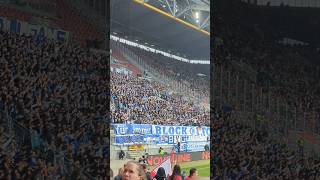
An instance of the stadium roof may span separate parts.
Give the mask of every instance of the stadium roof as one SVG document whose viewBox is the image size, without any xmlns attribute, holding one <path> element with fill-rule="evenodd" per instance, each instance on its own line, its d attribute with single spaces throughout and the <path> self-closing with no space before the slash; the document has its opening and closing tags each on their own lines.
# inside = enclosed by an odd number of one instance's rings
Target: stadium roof
<svg viewBox="0 0 320 180">
<path fill-rule="evenodd" d="M 147 1 L 137 0 L 111 0 L 111 33 L 124 38 L 151 46 L 157 49 L 191 59 L 205 59 L 209 60 L 210 48 L 210 32 L 208 32 L 210 21 L 205 15 L 210 15 L 208 2 L 204 0 L 181 0 L 174 1 L 170 0 L 171 4 L 173 1 L 173 7 L 178 7 L 173 16 L 170 12 L 166 11 L 165 8 L 170 9 L 168 6 L 169 1 L 151 0 Z M 188 3 L 193 7 L 199 9 L 203 8 L 203 11 L 199 10 L 197 12 L 198 25 L 193 23 L 191 18 L 180 18 L 183 17 L 189 17 L 195 10 L 181 9 L 179 11 L 179 7 L 183 7 L 182 2 L 184 1 Z M 179 6 L 174 6 L 174 3 L 179 4 Z M 197 2 L 199 6 L 195 6 Z"/>
<path fill-rule="evenodd" d="M 252 3 L 256 3 L 258 5 L 263 5 L 276 6 L 285 5 L 283 6 L 298 7 L 315 7 L 319 8 L 320 6 L 320 1 L 318 0 L 253 0 L 241 0 L 244 2 Z"/>
</svg>

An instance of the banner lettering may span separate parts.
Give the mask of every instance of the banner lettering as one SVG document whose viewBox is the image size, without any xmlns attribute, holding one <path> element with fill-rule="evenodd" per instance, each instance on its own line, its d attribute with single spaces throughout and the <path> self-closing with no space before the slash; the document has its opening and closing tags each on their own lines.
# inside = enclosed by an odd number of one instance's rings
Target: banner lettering
<svg viewBox="0 0 320 180">
<path fill-rule="evenodd" d="M 0 17 L 0 30 L 13 32 L 21 35 L 23 34 L 37 36 L 47 37 L 47 38 L 56 40 L 65 41 L 69 39 L 69 32 L 59 29 L 51 27 L 44 26 L 36 24 L 33 24 L 15 19 L 10 20 L 6 18 L 2 17 Z"/>
<path fill-rule="evenodd" d="M 156 125 L 152 125 L 152 132 L 153 134 L 162 135 L 186 135 L 205 136 L 210 136 L 210 129 L 209 127 L 205 127 L 187 126 L 168 126 Z"/>
<path fill-rule="evenodd" d="M 210 159 L 210 152 L 208 151 L 203 151 L 201 152 L 184 153 L 174 154 L 172 157 L 171 156 L 170 154 L 168 155 L 163 156 L 161 155 L 154 155 L 148 156 L 147 160 L 147 164 L 150 166 L 156 166 L 160 164 L 165 161 L 169 156 L 171 159 L 171 163 L 178 163 L 195 161 L 202 160 L 206 160 Z"/>
</svg>

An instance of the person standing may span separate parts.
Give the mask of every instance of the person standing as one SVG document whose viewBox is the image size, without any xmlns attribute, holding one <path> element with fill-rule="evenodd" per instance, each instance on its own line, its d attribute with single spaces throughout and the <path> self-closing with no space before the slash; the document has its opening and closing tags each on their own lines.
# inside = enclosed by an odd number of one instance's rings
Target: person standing
<svg viewBox="0 0 320 180">
<path fill-rule="evenodd" d="M 166 173 L 164 168 L 162 167 L 161 166 L 158 170 L 156 175 L 153 180 L 166 180 L 167 178 L 166 177 Z"/>
<path fill-rule="evenodd" d="M 173 173 L 172 174 L 169 178 L 169 180 L 182 180 L 181 171 L 181 169 L 179 165 L 175 165 L 173 169 Z"/>
<path fill-rule="evenodd" d="M 147 171 L 147 165 L 146 164 L 142 164 L 142 166 L 144 170 L 144 171 L 146 174 L 147 180 L 152 180 L 152 178 L 150 174 L 151 173 Z"/>
</svg>

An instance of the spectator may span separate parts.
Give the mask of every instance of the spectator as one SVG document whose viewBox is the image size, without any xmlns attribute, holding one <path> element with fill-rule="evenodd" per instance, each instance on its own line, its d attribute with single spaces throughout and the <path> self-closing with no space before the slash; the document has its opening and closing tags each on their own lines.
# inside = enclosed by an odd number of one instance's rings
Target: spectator
<svg viewBox="0 0 320 180">
<path fill-rule="evenodd" d="M 182 174 L 182 180 L 186 180 L 185 179 L 187 176 L 186 171 L 183 171 Z"/>
<path fill-rule="evenodd" d="M 155 175 L 154 180 L 167 180 L 167 178 L 165 170 L 163 167 L 160 167 L 157 172 L 156 177 Z"/>
<path fill-rule="evenodd" d="M 107 156 L 103 151 L 109 144 L 107 139 L 104 133 L 106 129 L 107 115 L 107 108 L 101 105 L 108 100 L 100 95 L 109 90 L 103 86 L 106 82 L 104 77 L 99 74 L 108 68 L 105 54 L 87 50 L 71 43 L 67 44 L 62 42 L 45 39 L 38 42 L 35 37 L 0 31 L 0 88 L 2 93 L 0 98 L 1 116 L 5 116 L 6 122 L 10 121 L 13 133 L 13 139 L 6 139 L 7 132 L 0 136 L 3 145 L 0 154 L 8 154 L 5 160 L 0 162 L 1 169 L 0 174 L 3 172 L 5 179 L 9 178 L 9 174 L 15 176 L 11 178 L 26 179 L 66 177 L 81 178 L 80 174 L 85 172 L 95 177 L 104 177 L 106 172 L 102 169 L 107 162 Z M 23 170 L 13 170 L 20 165 Z"/>
<path fill-rule="evenodd" d="M 298 145 L 297 149 L 290 149 L 287 141 L 291 141 L 292 135 L 302 124 L 307 124 L 301 129 L 315 133 L 314 127 L 319 127 L 318 115 L 320 94 L 318 90 L 320 86 L 314 78 L 319 76 L 319 64 L 314 60 L 319 58 L 314 44 L 299 46 L 294 46 L 278 42 L 282 38 L 295 35 L 283 32 L 298 24 L 295 18 L 289 21 L 289 11 L 294 10 L 289 7 L 281 10 L 277 16 L 272 15 L 265 18 L 266 12 L 278 11 L 278 8 L 258 6 L 253 6 L 236 0 L 224 7 L 233 10 L 232 14 L 220 11 L 214 21 L 218 23 L 215 38 L 217 42 L 212 54 L 215 70 L 213 75 L 214 90 L 214 97 L 218 96 L 220 102 L 216 102 L 213 119 L 211 126 L 214 139 L 211 145 L 212 157 L 212 174 L 211 179 L 297 179 L 310 178 L 319 179 L 319 159 L 314 156 L 306 156 L 306 151 L 302 157 L 303 146 Z M 275 24 L 280 14 L 286 17 L 282 24 L 280 29 L 274 30 Z M 232 109 L 232 113 L 228 114 L 218 107 L 223 104 L 229 104 Z M 301 18 L 304 11 L 300 11 L 300 20 L 311 26 L 309 19 L 314 16 Z M 257 124 L 253 128 L 244 124 Z M 302 38 L 314 33 L 311 33 L 298 37 Z M 265 98 L 265 102 L 255 103 Z M 291 123 L 300 124 L 292 127 Z M 287 114 L 295 114 L 288 118 Z M 241 98 L 245 101 L 237 101 Z M 246 105 L 251 103 L 252 107 Z M 293 138 L 295 144 L 297 139 Z M 277 113 L 281 111 L 286 113 Z"/>
<path fill-rule="evenodd" d="M 299 138 L 297 142 L 298 148 L 299 153 L 302 158 L 304 155 L 304 140 L 301 138 Z"/>
<path fill-rule="evenodd" d="M 299 156 L 299 151 L 292 151 L 284 144 L 274 141 L 269 135 L 246 126 L 241 125 L 231 119 L 237 117 L 226 113 L 213 111 L 216 115 L 212 125 L 213 129 L 213 137 L 216 137 L 211 147 L 213 156 L 212 161 L 212 179 L 229 179 L 246 178 L 261 179 L 269 177 L 275 179 L 300 179 L 303 177 L 311 177 L 319 178 L 319 173 L 312 173 L 320 171 L 320 162 L 318 158 L 310 157 L 303 157 Z M 263 139 L 258 140 L 258 136 L 263 136 Z"/>
<path fill-rule="evenodd" d="M 190 173 L 188 177 L 187 176 L 185 180 L 196 180 L 198 175 L 198 173 L 196 169 L 195 168 L 191 168 L 190 171 Z"/>
<path fill-rule="evenodd" d="M 194 91 L 201 95 L 200 98 L 204 99 L 209 96 L 210 83 L 209 76 L 210 66 L 208 65 L 193 64 L 180 61 L 164 56 L 160 54 L 149 52 L 136 47 L 130 46 L 124 44 L 122 45 L 126 47 L 131 51 L 137 55 L 141 57 L 144 66 L 150 66 L 158 74 L 160 74 L 163 79 L 170 79 L 170 81 L 176 84 L 179 83 L 184 86 L 188 87 L 189 90 Z M 202 76 L 197 75 L 202 73 Z"/>
<path fill-rule="evenodd" d="M 141 158 L 140 157 L 138 162 L 142 164 L 146 164 L 147 162 L 147 158 L 145 158 L 144 154 Z"/>
<path fill-rule="evenodd" d="M 125 155 L 125 154 L 123 150 L 120 150 L 119 155 L 119 159 L 122 160 L 124 159 Z"/>
<path fill-rule="evenodd" d="M 142 166 L 144 170 L 144 171 L 146 174 L 147 180 L 152 180 L 152 178 L 150 172 L 147 171 L 147 165 L 146 164 L 142 164 Z"/>
<path fill-rule="evenodd" d="M 181 173 L 181 169 L 179 165 L 175 165 L 173 169 L 173 173 L 172 174 L 169 178 L 171 180 L 182 180 Z"/>
<path fill-rule="evenodd" d="M 163 148 L 161 146 L 159 149 L 159 153 L 160 155 L 164 155 L 164 153 L 165 153 Z"/>
<path fill-rule="evenodd" d="M 172 94 L 170 95 L 167 89 L 164 85 L 154 81 L 151 82 L 147 80 L 137 77 L 113 72 L 115 73 L 111 73 L 111 118 L 113 123 L 138 123 L 176 125 L 191 125 L 196 122 L 205 125 L 209 125 L 209 112 L 201 105 L 197 105 L 193 102 L 186 99 L 182 96 L 177 94 Z M 172 121 L 173 118 L 177 121 Z"/>
<path fill-rule="evenodd" d="M 204 148 L 205 151 L 209 151 L 210 149 L 209 150 L 209 145 L 207 143 Z"/>
<path fill-rule="evenodd" d="M 147 180 L 147 178 L 143 168 L 139 163 L 132 161 L 130 161 L 124 165 L 124 169 L 122 177 L 122 180 Z"/>
</svg>

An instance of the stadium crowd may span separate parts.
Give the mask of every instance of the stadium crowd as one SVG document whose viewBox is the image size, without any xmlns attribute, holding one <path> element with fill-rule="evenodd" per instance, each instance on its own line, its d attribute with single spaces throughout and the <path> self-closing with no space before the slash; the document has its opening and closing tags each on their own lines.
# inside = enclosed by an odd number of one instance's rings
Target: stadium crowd
<svg viewBox="0 0 320 180">
<path fill-rule="evenodd" d="M 219 11 L 215 19 L 215 47 L 212 56 L 217 67 L 223 67 L 233 74 L 237 74 L 242 78 L 253 84 L 264 88 L 263 94 L 271 92 L 271 96 L 279 99 L 283 103 L 296 108 L 299 115 L 310 112 L 315 113 L 314 116 L 305 116 L 307 120 L 313 119 L 317 126 L 316 132 L 319 132 L 320 119 L 319 112 L 320 85 L 318 79 L 320 72 L 319 64 L 316 60 L 320 58 L 316 46 L 303 44 L 299 45 L 288 42 L 278 42 L 289 34 L 286 26 L 296 25 L 293 18 L 289 21 L 281 21 L 281 27 L 275 27 L 270 24 L 277 22 L 279 16 L 263 16 L 262 10 L 268 9 L 270 13 L 272 7 L 258 7 L 237 1 L 233 1 L 225 6 L 232 14 Z M 290 149 L 288 145 L 274 140 L 271 135 L 271 129 L 255 129 L 242 124 L 237 108 L 232 112 L 219 111 L 215 108 L 211 125 L 213 134 L 212 151 L 212 179 L 320 179 L 320 158 L 303 153 L 303 146 L 298 146 L 297 150 Z M 275 10 L 281 10 L 283 17 L 288 16 L 285 8 L 274 7 Z M 225 98 L 224 101 L 232 106 L 240 106 Z M 233 83 L 231 89 L 242 89 Z M 276 119 L 274 123 L 281 124 L 280 119 Z M 228 75 L 223 77 L 227 79 Z"/>
<path fill-rule="evenodd" d="M 111 72 L 111 122 L 116 123 L 146 123 L 151 124 L 174 125 L 209 125 L 209 113 L 201 106 L 196 104 L 182 95 L 178 95 L 173 92 L 170 92 L 166 86 L 155 81 L 151 81 L 140 77 L 122 74 L 115 72 Z"/>
<path fill-rule="evenodd" d="M 155 53 L 146 51 L 136 47 L 130 46 L 126 46 L 132 51 L 143 59 L 144 63 L 150 66 L 155 69 L 161 74 L 177 82 L 187 84 L 191 89 L 196 91 L 201 94 L 201 96 L 205 97 L 209 97 L 210 82 L 209 78 L 210 67 L 209 65 L 195 64 L 188 63 L 169 58 L 160 54 Z"/>
<path fill-rule="evenodd" d="M 320 65 L 317 61 L 320 57 L 320 55 L 315 46 L 309 45 L 289 44 L 279 43 L 282 37 L 286 35 L 286 32 L 272 30 L 269 22 L 273 22 L 271 18 L 259 21 L 259 18 L 263 19 L 262 16 L 253 16 L 258 13 L 259 9 L 250 8 L 246 5 L 241 4 L 239 9 L 235 10 L 235 14 L 224 14 L 215 18 L 217 24 L 216 36 L 222 40 L 215 49 L 214 58 L 214 63 L 227 66 L 233 74 L 237 70 L 232 66 L 233 62 L 241 63 L 246 65 L 247 72 L 243 73 L 245 78 L 250 79 L 247 77 L 255 73 L 255 78 L 250 80 L 259 86 L 266 87 L 271 90 L 272 94 L 291 106 L 296 107 L 300 112 L 320 111 L 320 82 L 317 80 L 320 75 Z M 241 20 L 246 18 L 246 21 Z"/>
<path fill-rule="evenodd" d="M 211 178 L 215 180 L 228 179 L 281 179 L 285 180 L 294 179 L 320 179 L 320 159 L 306 156 L 302 152 L 290 150 L 285 144 L 279 143 L 270 138 L 267 131 L 262 129 L 255 130 L 250 127 L 244 126 L 238 123 L 230 113 L 225 113 L 221 111 L 215 111 L 211 125 L 213 136 L 211 166 Z"/>
<path fill-rule="evenodd" d="M 137 163 L 139 162 L 134 161 L 130 161 L 125 164 L 124 164 L 123 168 L 119 168 L 118 173 L 116 176 L 111 175 L 110 178 L 116 180 L 197 180 L 198 174 L 198 172 L 196 168 L 191 168 L 189 171 L 189 175 L 187 176 L 185 172 L 181 174 L 181 167 L 178 165 L 174 165 L 173 169 L 172 174 L 169 174 L 163 167 L 159 167 L 156 172 L 150 172 L 146 169 L 146 165 L 142 164 Z M 114 174 L 110 168 L 111 173 L 109 174 Z"/>
<path fill-rule="evenodd" d="M 68 43 L 51 40 L 38 36 L 21 35 L 0 31 L 0 109 L 2 117 L 7 117 L 1 119 L 1 127 L 9 127 L 0 130 L 0 179 L 78 179 L 92 176 L 99 180 L 106 176 L 107 157 L 109 141 L 107 137 L 107 109 L 104 104 L 108 99 L 107 74 L 109 66 L 104 54 L 90 51 Z"/>
</svg>

